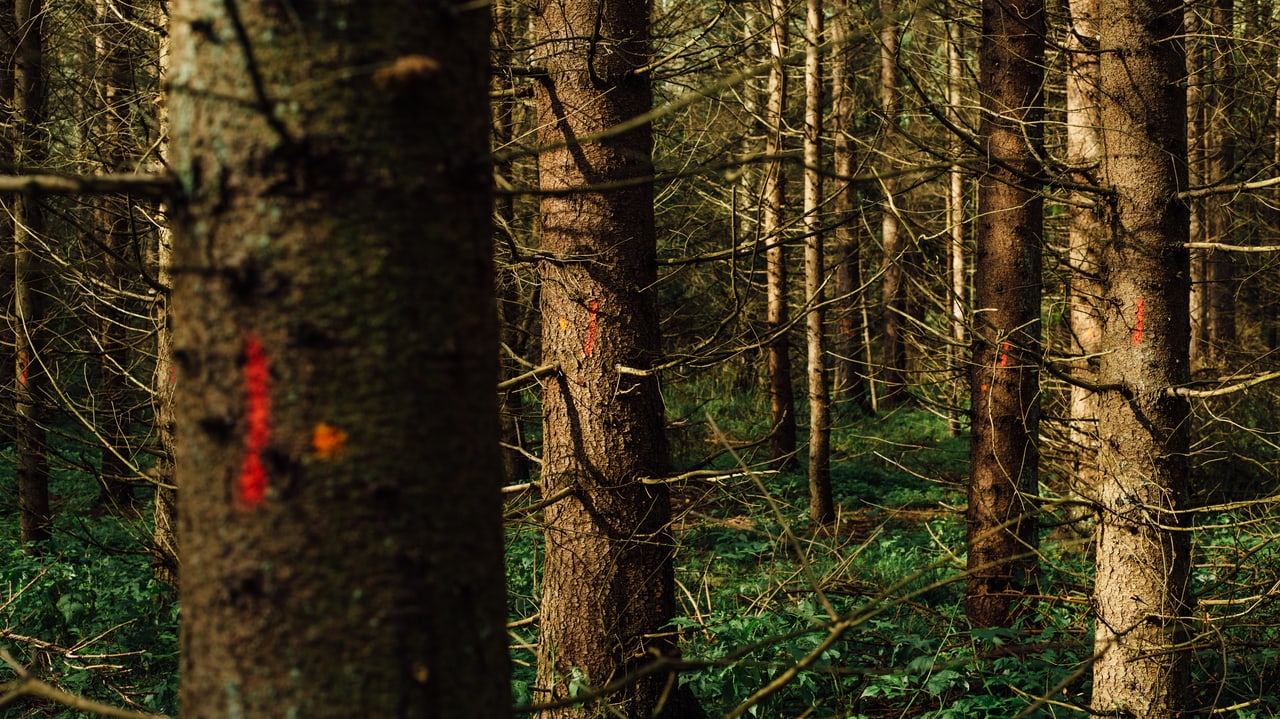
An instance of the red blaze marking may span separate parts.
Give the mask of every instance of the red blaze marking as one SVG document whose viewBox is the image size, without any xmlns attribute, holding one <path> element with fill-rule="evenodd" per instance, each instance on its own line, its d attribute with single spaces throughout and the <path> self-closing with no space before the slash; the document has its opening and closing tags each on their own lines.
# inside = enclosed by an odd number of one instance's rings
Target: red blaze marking
<svg viewBox="0 0 1280 719">
<path fill-rule="evenodd" d="M 21 385 L 26 386 L 28 379 L 29 358 L 27 352 L 24 350 L 19 352 L 18 357 L 20 363 L 20 367 L 18 380 Z"/>
<path fill-rule="evenodd" d="M 999 358 L 998 366 L 1003 367 L 1008 366 L 1010 344 L 1007 340 L 1002 343 L 1002 352 Z"/>
<path fill-rule="evenodd" d="M 589 304 L 589 314 L 587 332 L 583 349 L 584 357 L 588 357 L 592 354 L 598 330 L 598 324 L 597 320 L 599 303 L 598 299 L 592 299 Z"/>
<path fill-rule="evenodd" d="M 246 451 L 238 483 L 238 498 L 241 505 L 246 508 L 254 507 L 265 499 L 268 482 L 267 474 L 262 462 L 262 454 L 270 440 L 269 364 L 263 345 L 257 336 L 250 334 L 245 340 L 243 376 L 245 387 Z"/>
<path fill-rule="evenodd" d="M 1140 344 L 1143 338 L 1145 314 L 1144 300 L 1141 296 L 1136 299 L 1136 312 L 1135 323 L 1132 335 L 1132 345 L 1136 346 Z"/>
</svg>

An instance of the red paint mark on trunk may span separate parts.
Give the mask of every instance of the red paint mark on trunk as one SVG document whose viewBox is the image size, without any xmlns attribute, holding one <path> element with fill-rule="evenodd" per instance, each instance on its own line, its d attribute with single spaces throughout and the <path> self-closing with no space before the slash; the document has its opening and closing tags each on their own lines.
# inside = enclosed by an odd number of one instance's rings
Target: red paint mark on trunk
<svg viewBox="0 0 1280 719">
<path fill-rule="evenodd" d="M 1002 349 L 998 364 L 999 367 L 1007 367 L 1009 362 L 1009 354 L 1010 344 L 1007 340 L 1002 343 Z"/>
<path fill-rule="evenodd" d="M 1140 344 L 1143 338 L 1145 315 L 1145 309 L 1144 300 L 1141 296 L 1136 299 L 1136 311 L 1135 322 L 1132 334 L 1132 345 L 1136 346 Z"/>
<path fill-rule="evenodd" d="M 26 351 L 25 350 L 18 352 L 18 358 L 20 366 L 18 380 L 20 385 L 27 386 L 28 377 L 29 357 Z"/>
<path fill-rule="evenodd" d="M 270 440 L 269 362 L 264 347 L 257 336 L 251 334 L 245 339 L 243 375 L 245 390 L 246 451 L 237 487 L 239 504 L 246 509 L 260 504 L 265 498 L 268 482 L 268 476 L 262 462 L 262 454 Z"/>
<path fill-rule="evenodd" d="M 583 352 L 584 357 L 588 357 L 592 354 L 598 331 L 598 315 L 599 301 L 596 299 L 592 299 L 589 304 L 589 312 L 587 332 L 584 343 Z"/>
</svg>

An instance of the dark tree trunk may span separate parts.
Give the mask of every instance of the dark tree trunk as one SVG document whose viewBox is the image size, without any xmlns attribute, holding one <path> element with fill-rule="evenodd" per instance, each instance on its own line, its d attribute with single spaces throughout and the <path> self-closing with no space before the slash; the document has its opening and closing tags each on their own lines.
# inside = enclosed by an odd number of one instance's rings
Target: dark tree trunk
<svg viewBox="0 0 1280 719">
<path fill-rule="evenodd" d="M 556 258 L 541 265 L 542 342 L 544 362 L 558 364 L 559 372 L 544 381 L 542 489 L 546 495 L 569 494 L 546 509 L 546 549 L 540 618 L 538 685 L 542 699 L 559 700 L 572 696 L 571 683 L 598 688 L 620 681 L 660 657 L 678 656 L 674 639 L 663 631 L 675 611 L 669 493 L 666 484 L 644 482 L 668 473 L 662 402 L 656 377 L 648 372 L 658 361 L 660 338 L 653 286 L 657 278 L 650 127 L 644 124 L 602 141 L 583 139 L 650 110 L 651 90 L 647 74 L 635 71 L 650 60 L 647 1 L 542 0 L 536 22 L 546 76 L 537 90 L 540 187 L 552 191 L 540 203 L 542 251 Z M 659 671 L 629 682 L 600 701 L 545 711 L 545 717 L 653 716 L 676 676 Z M 604 191 L 591 188 L 621 181 L 628 186 Z"/>
<path fill-rule="evenodd" d="M 834 192 L 835 226 L 836 320 L 833 394 L 836 399 L 849 402 L 863 413 L 871 413 L 872 405 L 869 387 L 870 369 L 867 365 L 861 307 L 865 301 L 861 265 L 861 239 L 860 224 L 857 217 L 858 193 L 850 179 L 855 171 L 855 144 L 853 140 L 855 112 L 855 54 L 848 41 L 853 32 L 853 20 L 847 0 L 836 0 L 831 27 L 832 42 L 836 45 L 832 53 L 832 120 L 834 170 L 837 178 Z"/>
<path fill-rule="evenodd" d="M 1186 65 L 1187 69 L 1186 92 L 1186 120 L 1188 183 L 1192 187 L 1205 185 L 1208 177 L 1206 137 L 1206 110 L 1210 84 L 1208 74 L 1210 64 L 1206 62 L 1208 44 L 1204 36 L 1204 18 L 1201 13 L 1207 14 L 1207 8 L 1202 2 L 1187 2 L 1184 8 Z M 1190 256 L 1189 318 L 1190 324 L 1189 356 L 1193 367 L 1197 369 L 1207 362 L 1209 353 L 1208 320 L 1207 249 L 1192 249 Z M 1208 238 L 1208 221 L 1207 214 L 1210 203 L 1208 197 L 1189 200 L 1189 243 L 1205 243 Z"/>
<path fill-rule="evenodd" d="M 503 592 L 496 384 L 497 332 L 493 288 L 488 96 L 489 10 L 438 0 L 277 4 L 187 0 L 173 4 L 170 112 L 174 169 L 189 197 L 175 218 L 174 338 L 178 385 L 182 638 L 183 717 L 504 717 L 511 708 Z"/>
<path fill-rule="evenodd" d="M 1102 188 L 1109 193 L 1101 207 L 1110 235 L 1100 252 L 1100 324 L 1098 418 L 1100 482 L 1097 491 L 1100 514 L 1094 606 L 1096 613 L 1093 709 L 1099 713 L 1153 718 L 1179 716 L 1187 707 L 1190 655 L 1177 648 L 1187 639 L 1189 552 L 1186 511 L 1188 507 L 1188 402 L 1173 391 L 1189 380 L 1188 211 L 1178 194 L 1187 183 L 1186 93 L 1180 83 L 1186 75 L 1181 4 L 1171 1 L 1100 0 L 1099 7 L 1102 138 Z"/>
<path fill-rule="evenodd" d="M 983 1 L 983 31 L 979 52 L 983 117 L 980 130 L 984 156 L 990 160 L 979 179 L 975 261 L 974 338 L 971 374 L 971 473 L 968 508 L 968 578 L 965 612 L 975 626 L 1009 626 L 1014 620 L 1020 596 L 1033 590 L 1038 542 L 1037 513 L 1039 393 L 1042 209 L 1039 160 L 1043 144 L 1041 131 L 1045 12 L 1042 0 Z"/>
<path fill-rule="evenodd" d="M 17 465 L 21 540 L 31 549 L 50 536 L 50 512 L 45 418 L 48 378 L 45 370 L 48 359 L 44 354 L 48 347 L 44 300 L 48 293 L 45 263 L 40 254 L 40 236 L 44 228 L 42 203 L 35 195 L 14 196 L 14 289 L 13 334 L 15 342 Z M 17 168 L 41 167 L 43 163 L 42 145 L 38 133 L 43 117 L 45 104 L 42 62 L 42 0 L 15 0 L 14 17 L 19 38 L 14 59 L 13 112 L 16 129 L 14 163 Z"/>
<path fill-rule="evenodd" d="M 128 196 L 97 197 L 97 242 L 101 242 L 101 278 L 105 285 L 98 290 L 95 312 L 101 380 L 94 393 L 101 450 L 102 503 L 111 511 L 132 513 L 135 500 L 130 444 L 134 397 L 127 379 L 133 362 L 129 348 L 129 317 L 139 313 L 124 293 L 113 293 L 106 287 L 122 287 L 133 267 L 130 246 L 135 239 L 132 202 Z M 97 56 L 96 96 L 103 103 L 97 107 L 99 162 L 104 172 L 127 172 L 133 170 L 131 129 L 128 124 L 133 93 L 133 47 L 129 40 L 133 13 L 131 6 L 96 0 Z"/>
<path fill-rule="evenodd" d="M 523 387 L 503 392 L 500 396 L 501 437 L 504 481 L 508 484 L 528 482 L 531 464 L 524 450 L 523 414 Z M 497 296 L 501 338 L 505 347 L 522 356 L 528 348 L 526 326 L 530 324 L 530 313 L 524 304 L 514 263 L 516 258 L 512 257 L 513 267 L 498 267 Z M 495 92 L 509 88 L 496 86 L 509 77 L 513 59 L 512 47 L 524 40 L 520 26 L 528 20 L 518 8 L 519 3 L 512 0 L 498 0 L 493 3 L 494 29 Z M 524 101 L 513 96 L 512 100 L 494 102 L 494 146 L 501 149 L 513 141 L 518 123 L 519 109 Z M 504 194 L 497 198 L 495 212 L 498 219 L 498 233 L 511 232 L 516 222 L 516 197 L 512 194 Z M 501 367 L 502 380 L 509 379 L 521 373 L 523 369 L 503 351 Z M 495 169 L 495 173 L 511 183 L 515 167 L 513 160 L 504 160 Z M 499 241 L 499 248 L 506 243 Z"/>
<path fill-rule="evenodd" d="M 907 365 L 908 353 L 906 330 L 911 312 L 908 275 L 913 253 L 912 243 L 900 221 L 899 181 L 894 173 L 901 167 L 899 133 L 897 125 L 902 108 L 902 96 L 899 84 L 898 59 L 900 26 L 897 19 L 898 0 L 880 0 L 880 12 L 883 24 L 880 33 L 880 106 L 882 121 L 880 141 L 883 158 L 880 163 L 885 175 L 879 182 L 883 193 L 881 231 L 883 255 L 882 300 L 882 366 L 879 370 L 884 392 L 879 404 L 886 407 L 898 406 L 909 401 Z"/>
<path fill-rule="evenodd" d="M 1235 17 L 1233 0 L 1215 0 L 1212 11 L 1213 63 L 1212 101 L 1207 108 L 1206 137 L 1206 166 L 1208 183 L 1222 184 L 1231 183 L 1235 160 L 1235 140 L 1232 119 L 1235 103 L 1235 83 L 1234 35 Z M 1208 363 L 1219 370 L 1229 369 L 1227 357 L 1233 351 L 1236 341 L 1235 304 L 1236 283 L 1234 262 L 1230 252 L 1210 249 L 1205 252 L 1205 331 L 1208 348 Z M 1226 202 L 1212 199 L 1208 202 L 1206 235 L 1209 242 L 1232 244 L 1231 209 Z"/>
</svg>

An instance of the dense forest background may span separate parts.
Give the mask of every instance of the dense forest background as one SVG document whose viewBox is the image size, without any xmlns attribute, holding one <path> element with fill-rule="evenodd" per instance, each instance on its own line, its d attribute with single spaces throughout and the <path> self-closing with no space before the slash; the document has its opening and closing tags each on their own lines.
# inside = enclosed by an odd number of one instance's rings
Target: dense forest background
<svg viewBox="0 0 1280 719">
<path fill-rule="evenodd" d="M 1280 402 L 1280 14 L 1262 0 L 987 0 L 483 1 L 17 0 L 0 3 L 0 367 L 0 527 L 0 653 L 4 716 L 231 716 L 859 717 L 1274 716 L 1280 713 L 1279 520 Z"/>
</svg>

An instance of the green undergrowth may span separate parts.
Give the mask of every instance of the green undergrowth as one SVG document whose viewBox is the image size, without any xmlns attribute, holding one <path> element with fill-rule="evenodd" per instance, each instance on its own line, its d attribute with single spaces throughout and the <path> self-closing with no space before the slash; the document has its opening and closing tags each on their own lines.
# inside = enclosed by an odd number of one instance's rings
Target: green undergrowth
<svg viewBox="0 0 1280 719">
<path fill-rule="evenodd" d="M 877 417 L 838 417 L 832 436 L 832 479 L 840 517 L 834 528 L 819 530 L 808 521 L 804 457 L 783 472 L 768 472 L 751 440 L 768 409 L 704 387 L 701 395 L 681 405 L 683 420 L 672 424 L 673 445 L 683 467 L 714 468 L 723 474 L 673 486 L 677 613 L 674 623 L 689 669 L 680 676 L 710 717 L 723 716 L 750 703 L 743 715 L 753 717 L 937 718 L 1085 717 L 1091 691 L 1092 621 L 1092 542 L 1087 533 L 1048 529 L 1066 523 L 1055 506 L 1045 509 L 1039 597 L 1027 605 L 1014 629 L 970 629 L 963 615 L 964 523 L 967 436 L 951 437 L 945 419 L 919 409 L 900 410 Z M 1280 699 L 1271 688 L 1280 682 L 1280 599 L 1272 587 L 1280 573 L 1280 507 L 1265 503 L 1213 508 L 1195 517 L 1193 589 L 1199 599 L 1190 692 L 1197 708 L 1237 707 L 1225 715 L 1246 718 L 1280 716 Z M 535 522 L 508 528 L 508 569 L 517 703 L 534 701 L 534 653 L 541 537 Z"/>
<path fill-rule="evenodd" d="M 0 506 L 0 646 L 30 672 L 63 691 L 118 707 L 176 715 L 178 684 L 178 608 L 174 589 L 153 579 L 151 556 L 144 550 L 150 533 L 149 509 L 136 517 L 121 517 L 93 510 L 98 488 L 93 479 L 68 469 L 54 469 L 51 479 L 51 498 L 55 519 L 53 536 L 36 556 L 23 549 L 18 540 L 18 513 L 10 503 Z M 78 717 L 87 715 L 46 700 L 20 699 L 2 709 L 1 717 Z M 6 498 L 16 496 L 11 449 L 0 453 L 0 490 Z M 17 674 L 7 666 L 0 666 L 0 681 L 11 681 Z"/>
</svg>

